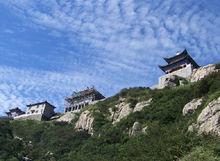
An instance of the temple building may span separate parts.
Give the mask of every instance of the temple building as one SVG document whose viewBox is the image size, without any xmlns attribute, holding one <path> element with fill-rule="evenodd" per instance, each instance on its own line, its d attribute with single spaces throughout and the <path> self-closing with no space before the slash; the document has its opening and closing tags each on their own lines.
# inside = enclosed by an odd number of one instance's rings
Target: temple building
<svg viewBox="0 0 220 161">
<path fill-rule="evenodd" d="M 45 101 L 43 102 L 36 103 L 28 105 L 27 104 L 27 109 L 25 114 L 23 115 L 21 115 L 17 117 L 15 117 L 15 119 L 32 120 L 36 120 L 40 121 L 44 120 L 48 120 L 53 116 L 55 115 L 54 108 L 55 110 L 55 106 L 51 105 L 49 102 Z"/>
<path fill-rule="evenodd" d="M 164 58 L 164 59 L 167 63 L 167 65 L 159 66 L 159 68 L 166 74 L 159 78 L 159 83 L 158 88 L 162 88 L 164 87 L 164 83 L 170 76 L 175 75 L 184 78 L 188 78 L 192 74 L 194 70 L 199 68 L 200 67 L 195 61 L 189 54 L 186 49 L 184 51 L 180 52 L 179 52 L 174 56 L 168 58 Z"/>
<path fill-rule="evenodd" d="M 78 112 L 83 108 L 86 106 L 87 106 L 105 98 L 104 96 L 93 87 L 92 88 L 88 88 L 85 90 L 77 92 L 73 92 L 73 94 L 65 99 L 66 102 L 65 107 L 65 112 L 69 112 L 71 111 Z"/>
<path fill-rule="evenodd" d="M 9 109 L 9 112 L 6 112 L 7 116 L 12 118 L 25 114 L 25 112 L 20 109 L 21 108 L 15 107 L 17 108 Z"/>
<path fill-rule="evenodd" d="M 182 52 L 178 53 L 174 56 L 168 58 L 164 58 L 164 59 L 168 64 L 163 66 L 159 66 L 159 68 L 167 74 L 177 71 L 184 68 L 188 66 L 190 66 L 192 70 L 195 69 L 199 68 L 199 66 L 188 53 L 186 49 Z"/>
</svg>

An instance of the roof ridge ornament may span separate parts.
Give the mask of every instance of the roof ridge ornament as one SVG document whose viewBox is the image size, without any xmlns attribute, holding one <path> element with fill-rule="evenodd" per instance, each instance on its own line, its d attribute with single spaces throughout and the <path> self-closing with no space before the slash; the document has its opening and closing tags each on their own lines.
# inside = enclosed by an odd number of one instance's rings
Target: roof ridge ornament
<svg viewBox="0 0 220 161">
<path fill-rule="evenodd" d="M 176 55 L 180 55 L 181 53 L 182 52 L 178 51 L 177 50 Z"/>
</svg>

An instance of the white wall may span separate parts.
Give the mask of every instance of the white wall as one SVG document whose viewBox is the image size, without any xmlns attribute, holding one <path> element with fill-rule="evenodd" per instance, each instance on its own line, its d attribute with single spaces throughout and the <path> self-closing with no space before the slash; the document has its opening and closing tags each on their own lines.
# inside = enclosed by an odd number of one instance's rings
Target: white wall
<svg viewBox="0 0 220 161">
<path fill-rule="evenodd" d="M 54 108 L 52 107 L 48 104 L 44 103 L 45 104 L 36 105 L 29 107 L 28 108 L 26 112 L 26 115 L 36 115 L 40 114 L 45 116 L 45 117 L 49 118 L 53 116 L 55 112 L 54 113 Z"/>
<path fill-rule="evenodd" d="M 158 88 L 162 88 L 164 87 L 164 83 L 166 79 L 167 78 L 168 78 L 173 75 L 175 75 L 185 78 L 187 78 L 192 74 L 193 70 L 193 66 L 190 64 L 187 65 L 187 66 L 183 68 L 168 74 L 164 75 L 159 78 L 159 83 Z"/>
<path fill-rule="evenodd" d="M 29 114 L 27 115 L 32 114 L 43 114 L 44 108 L 45 108 L 45 104 L 39 104 L 41 105 L 37 105 L 29 107 L 28 108 L 26 112 L 26 114 Z"/>
</svg>

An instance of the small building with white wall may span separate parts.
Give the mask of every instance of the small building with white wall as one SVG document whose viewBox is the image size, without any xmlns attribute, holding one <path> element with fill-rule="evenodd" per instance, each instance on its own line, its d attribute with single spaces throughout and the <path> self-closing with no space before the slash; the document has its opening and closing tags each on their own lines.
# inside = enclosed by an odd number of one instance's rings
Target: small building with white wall
<svg viewBox="0 0 220 161">
<path fill-rule="evenodd" d="M 200 67 L 189 54 L 186 49 L 185 50 L 179 53 L 178 53 L 174 56 L 168 58 L 164 58 L 164 59 L 167 63 L 167 65 L 159 66 L 159 68 L 166 74 L 159 78 L 159 82 L 158 86 L 152 87 L 155 88 L 160 88 L 158 89 L 164 88 L 165 82 L 172 76 L 178 76 L 184 78 L 189 78 L 195 69 L 197 69 Z"/>
<path fill-rule="evenodd" d="M 13 119 L 24 119 L 37 120 L 41 121 L 42 120 L 48 120 L 53 116 L 55 115 L 54 108 L 55 110 L 55 106 L 52 105 L 46 101 L 42 102 L 41 102 L 33 104 L 27 105 L 27 109 L 25 114 L 23 115 L 18 116 Z"/>
</svg>

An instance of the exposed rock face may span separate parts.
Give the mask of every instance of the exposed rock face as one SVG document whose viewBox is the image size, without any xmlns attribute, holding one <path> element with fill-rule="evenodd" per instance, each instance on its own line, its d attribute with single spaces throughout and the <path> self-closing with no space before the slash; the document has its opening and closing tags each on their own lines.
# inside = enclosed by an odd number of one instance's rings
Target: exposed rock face
<svg viewBox="0 0 220 161">
<path fill-rule="evenodd" d="M 196 132 L 198 127 L 196 123 L 191 124 L 188 128 L 188 131 L 191 132 Z"/>
<path fill-rule="evenodd" d="M 208 133 L 212 132 L 220 136 L 220 96 L 219 98 L 209 103 L 207 107 L 202 111 L 197 120 L 197 125 L 199 125 L 199 133 Z"/>
<path fill-rule="evenodd" d="M 204 99 L 201 98 L 199 99 L 194 99 L 185 105 L 182 112 L 183 112 L 183 116 L 191 114 L 202 104 L 202 100 Z"/>
<path fill-rule="evenodd" d="M 54 121 L 59 122 L 66 122 L 71 123 L 72 120 L 76 118 L 76 114 L 72 112 L 68 112 L 66 113 L 62 116 L 56 120 Z"/>
<path fill-rule="evenodd" d="M 219 136 L 220 136 L 220 96 L 218 99 L 214 100 L 208 104 L 208 106 L 204 109 L 203 110 L 197 119 L 197 123 L 190 126 L 188 131 L 196 129 L 197 130 L 199 134 L 204 133 L 206 134 L 211 133 L 215 134 Z"/>
<path fill-rule="evenodd" d="M 120 104 L 116 105 L 116 107 L 114 111 L 111 109 L 110 108 L 111 117 L 110 117 L 113 123 L 114 124 L 118 122 L 123 118 L 129 115 L 129 114 L 133 112 L 133 108 L 130 108 L 130 104 L 129 103 L 121 102 Z"/>
<path fill-rule="evenodd" d="M 147 133 L 148 126 L 146 126 L 142 128 L 142 133 Z"/>
<path fill-rule="evenodd" d="M 134 123 L 132 127 L 129 132 L 129 136 L 136 136 L 136 135 L 141 133 L 142 131 L 142 125 L 138 122 L 134 122 Z"/>
<path fill-rule="evenodd" d="M 175 75 L 171 75 L 165 79 L 163 86 L 163 88 L 166 87 L 175 87 L 179 85 L 180 85 L 180 83 L 178 78 L 179 77 Z"/>
<path fill-rule="evenodd" d="M 192 82 L 196 82 L 202 79 L 206 76 L 214 72 L 218 71 L 219 70 L 215 69 L 215 65 L 213 64 L 208 65 L 203 67 L 199 67 L 201 68 L 194 70 L 190 77 L 189 78 L 190 81 Z"/>
<path fill-rule="evenodd" d="M 148 126 L 146 126 L 143 128 L 142 129 L 142 124 L 136 121 L 136 123 L 135 121 L 132 127 L 129 131 L 129 136 L 135 136 L 142 133 L 146 133 L 147 131 Z"/>
<path fill-rule="evenodd" d="M 87 111 L 82 112 L 77 122 L 76 121 L 75 129 L 79 131 L 83 130 L 84 131 L 88 131 L 89 134 L 93 134 L 93 128 L 92 126 L 94 119 L 90 111 L 86 110 Z"/>
<path fill-rule="evenodd" d="M 150 105 L 150 104 L 152 100 L 153 99 L 149 99 L 149 100 L 138 103 L 136 105 L 133 111 L 133 112 L 140 111 L 145 107 Z"/>
<path fill-rule="evenodd" d="M 117 123 L 118 122 L 123 118 L 129 115 L 130 113 L 140 111 L 145 107 L 150 105 L 150 102 L 153 100 L 151 99 L 148 100 L 143 102 L 137 103 L 135 107 L 133 108 L 131 108 L 129 103 L 125 103 L 124 101 L 126 100 L 121 101 L 121 103 L 117 105 L 116 104 L 114 111 L 113 109 L 109 109 L 109 110 L 111 114 L 110 119 L 112 120 L 113 124 Z"/>
</svg>

